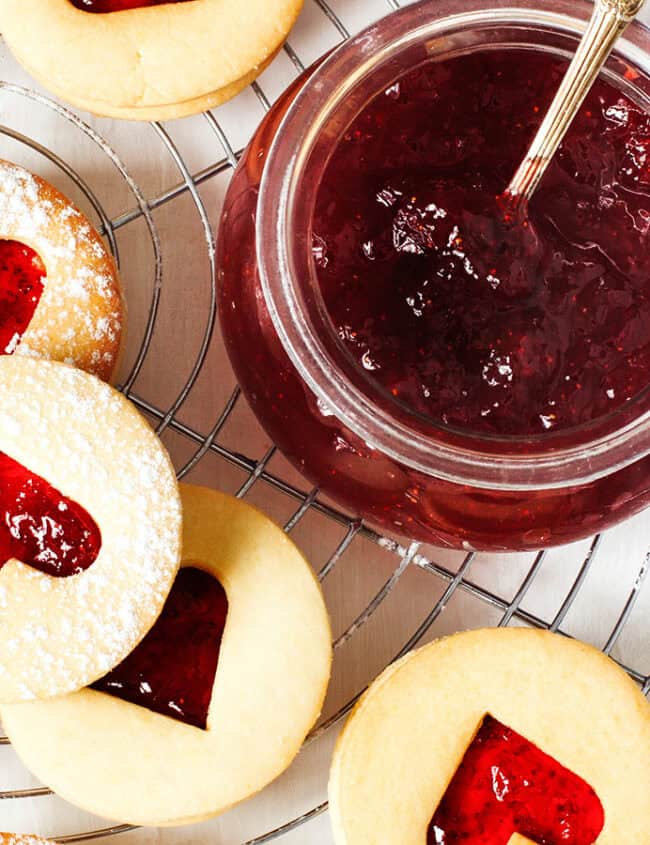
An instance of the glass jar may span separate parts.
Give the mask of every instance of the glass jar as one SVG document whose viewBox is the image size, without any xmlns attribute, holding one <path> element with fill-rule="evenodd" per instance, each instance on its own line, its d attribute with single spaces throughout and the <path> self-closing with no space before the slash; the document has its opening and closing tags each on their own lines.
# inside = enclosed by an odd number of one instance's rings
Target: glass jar
<svg viewBox="0 0 650 845">
<path fill-rule="evenodd" d="M 571 56 L 593 6 L 586 0 L 437 0 L 411 5 L 387 17 L 344 44 L 295 82 L 266 117 L 242 158 L 228 191 L 219 234 L 218 259 L 220 318 L 226 345 L 241 386 L 263 427 L 298 469 L 344 508 L 389 531 L 444 546 L 487 550 L 526 550 L 573 541 L 595 533 L 646 506 L 650 497 L 650 389 L 609 415 L 582 426 L 530 437 L 481 436 L 440 426 L 415 415 L 373 383 L 344 350 L 323 307 L 312 252 L 311 224 L 316 192 L 329 157 L 345 129 L 371 99 L 412 67 L 431 60 L 498 47 L 523 47 Z M 635 22 L 606 68 L 610 79 L 646 111 L 650 111 L 650 30 Z"/>
</svg>

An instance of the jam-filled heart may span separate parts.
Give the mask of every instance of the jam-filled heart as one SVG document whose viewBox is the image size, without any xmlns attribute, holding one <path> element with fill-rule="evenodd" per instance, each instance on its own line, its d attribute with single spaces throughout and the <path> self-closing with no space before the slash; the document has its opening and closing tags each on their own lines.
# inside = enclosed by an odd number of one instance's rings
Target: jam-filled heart
<svg viewBox="0 0 650 845">
<path fill-rule="evenodd" d="M 123 662 L 107 675 L 95 683 L 92 688 L 201 729 L 206 729 L 210 703 L 228 611 L 228 602 L 225 590 L 214 577 L 195 567 L 185 567 L 179 572 L 160 617 L 145 638 Z"/>
<path fill-rule="evenodd" d="M 169 3 L 188 2 L 192 0 L 69 0 L 74 6 L 84 11 L 96 13 L 108 13 L 152 6 L 165 5 Z"/>
<path fill-rule="evenodd" d="M 95 521 L 83 507 L 65 496 L 42 478 L 0 451 L 0 569 L 9 559 L 16 559 L 48 575 L 59 577 L 67 577 L 88 569 L 95 561 L 101 547 L 101 533 Z"/>
<path fill-rule="evenodd" d="M 12 354 L 15 350 L 30 322 L 39 303 L 43 289 L 43 281 L 46 274 L 45 266 L 36 252 L 28 246 L 13 240 L 0 240 L 0 354 Z"/>
<path fill-rule="evenodd" d="M 507 845 L 515 832 L 541 845 L 593 845 L 605 825 L 603 807 L 595 792 L 586 782 L 513 730 L 487 715 L 466 753 L 430 823 L 426 845 L 458 845 L 465 842 L 474 845 Z"/>
</svg>

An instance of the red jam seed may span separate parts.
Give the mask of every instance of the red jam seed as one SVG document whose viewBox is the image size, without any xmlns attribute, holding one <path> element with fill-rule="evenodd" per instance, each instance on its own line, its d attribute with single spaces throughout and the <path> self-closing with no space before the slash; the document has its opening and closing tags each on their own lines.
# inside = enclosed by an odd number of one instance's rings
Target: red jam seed
<svg viewBox="0 0 650 845">
<path fill-rule="evenodd" d="M 466 753 L 430 823 L 426 845 L 459 845 L 464 842 L 473 845 L 508 845 L 513 834 L 517 833 L 540 845 L 593 845 L 604 827 L 604 810 L 594 790 L 583 780 L 517 733 L 488 715 Z"/>
<path fill-rule="evenodd" d="M 28 246 L 13 240 L 0 240 L 0 354 L 12 354 L 30 323 L 42 295 L 46 273 L 45 266 L 36 252 Z"/>
<path fill-rule="evenodd" d="M 522 436 L 569 428 L 602 417 L 640 393 L 650 382 L 650 116 L 609 81 L 598 80 L 532 200 L 526 220 L 506 220 L 498 201 L 527 150 L 566 68 L 566 63 L 544 52 L 499 49 L 430 63 L 406 74 L 365 108 L 342 137 L 319 187 L 313 225 L 313 252 L 324 300 L 338 335 L 368 376 L 390 394 L 436 423 L 489 434 Z"/>
<path fill-rule="evenodd" d="M 46 574 L 56 577 L 68 577 L 88 569 L 95 562 L 101 547 L 101 536 L 99 528 L 85 509 L 59 492 L 46 481 L 0 451 L 0 567 L 10 559 L 16 559 Z"/>
<path fill-rule="evenodd" d="M 201 729 L 206 729 L 209 709 L 228 610 L 228 600 L 222 585 L 212 576 L 196 568 L 188 567 L 180 570 L 159 619 L 144 639 L 122 663 L 106 676 L 94 684 L 92 688 Z"/>
<path fill-rule="evenodd" d="M 81 10 L 93 13 L 106 13 L 129 10 L 138 8 L 162 5 L 170 3 L 187 2 L 190 0 L 69 0 L 74 6 Z"/>
</svg>

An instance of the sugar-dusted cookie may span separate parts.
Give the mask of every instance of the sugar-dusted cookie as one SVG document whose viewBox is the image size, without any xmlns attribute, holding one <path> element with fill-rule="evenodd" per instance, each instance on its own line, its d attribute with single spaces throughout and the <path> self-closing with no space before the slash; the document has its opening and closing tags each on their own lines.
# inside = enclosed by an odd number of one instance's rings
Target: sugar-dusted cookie
<svg viewBox="0 0 650 845">
<path fill-rule="evenodd" d="M 289 538 L 263 514 L 232 497 L 203 488 L 182 485 L 184 540 L 182 568 L 159 621 L 138 648 L 118 668 L 92 688 L 58 699 L 2 707 L 2 721 L 16 750 L 33 773 L 70 802 L 99 815 L 138 824 L 173 825 L 197 821 L 215 815 L 260 790 L 288 767 L 320 712 L 328 683 L 331 663 L 330 627 L 321 592 L 311 569 Z"/>
<path fill-rule="evenodd" d="M 181 505 L 176 479 L 167 453 L 152 430 L 126 398 L 96 378 L 65 364 L 15 356 L 0 357 L 0 633 L 0 701 L 19 701 L 65 694 L 95 681 L 122 660 L 146 634 L 162 608 L 179 566 L 181 543 Z"/>
<path fill-rule="evenodd" d="M 68 362 L 107 381 L 111 379 L 116 368 L 122 343 L 125 311 L 116 268 L 100 237 L 85 217 L 67 198 L 41 178 L 12 163 L 0 160 L 0 354 L 16 354 Z"/>
<path fill-rule="evenodd" d="M 439 640 L 405 657 L 382 674 L 357 705 L 340 738 L 334 755 L 329 788 L 332 819 L 337 845 L 453 845 L 460 842 L 500 845 L 531 843 L 555 845 L 636 845 L 647 840 L 650 826 L 650 705 L 633 682 L 611 659 L 587 645 L 547 632 L 519 629 L 491 629 L 465 633 Z"/>
<path fill-rule="evenodd" d="M 0 833 L 0 845 L 54 845 L 54 843 L 37 836 L 29 834 L 9 833 Z"/>
<path fill-rule="evenodd" d="M 153 3 L 148 0 L 39 0 L 0 0 L 0 30 L 21 63 L 50 90 L 77 106 L 101 115 L 130 119 L 172 119 L 212 108 L 235 95 L 263 71 L 285 40 L 302 7 L 303 0 L 249 0 L 246 4 L 213 0 L 185 0 L 181 2 Z"/>
</svg>

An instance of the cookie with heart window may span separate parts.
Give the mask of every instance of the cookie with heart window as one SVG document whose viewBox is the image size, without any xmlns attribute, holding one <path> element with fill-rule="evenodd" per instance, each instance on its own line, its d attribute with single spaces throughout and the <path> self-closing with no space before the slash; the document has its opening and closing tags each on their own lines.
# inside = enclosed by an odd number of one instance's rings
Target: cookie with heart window
<svg viewBox="0 0 650 845">
<path fill-rule="evenodd" d="M 83 214 L 62 194 L 43 179 L 12 163 L 0 160 L 0 355 L 13 354 L 50 359 L 70 363 L 105 380 L 111 380 L 117 368 L 123 343 L 125 309 L 117 270 L 100 237 Z"/>
<path fill-rule="evenodd" d="M 586 644 L 547 632 L 522 629 L 493 629 L 468 632 L 442 639 L 414 652 L 384 671 L 359 702 L 341 734 L 333 759 L 329 789 L 331 816 L 337 845 L 461 845 L 594 845 L 634 845 L 647 840 L 650 823 L 650 705 L 627 674 L 610 659 Z"/>
<path fill-rule="evenodd" d="M 46 87 L 74 105 L 100 115 L 137 120 L 168 120 L 211 109 L 237 94 L 263 71 L 283 44 L 302 7 L 303 0 L 249 0 L 245 4 L 217 0 L 37 0 L 0 0 L 0 30 L 21 64 Z"/>
<path fill-rule="evenodd" d="M 0 702 L 16 702 L 62 695 L 79 689 L 105 675 L 130 653 L 151 627 L 161 611 L 178 570 L 181 545 L 181 503 L 173 467 L 162 444 L 132 404 L 109 385 L 69 365 L 15 356 L 0 358 L 0 518 Z"/>
<path fill-rule="evenodd" d="M 181 570 L 158 622 L 136 650 L 118 667 L 90 689 L 57 699 L 1 707 L 2 722 L 19 756 L 37 777 L 68 801 L 95 814 L 135 824 L 163 826 L 185 824 L 214 816 L 259 791 L 288 768 L 321 710 L 331 670 L 331 633 L 321 590 L 309 566 L 289 537 L 262 513 L 233 497 L 200 487 L 181 485 L 184 516 L 183 558 Z"/>
</svg>

